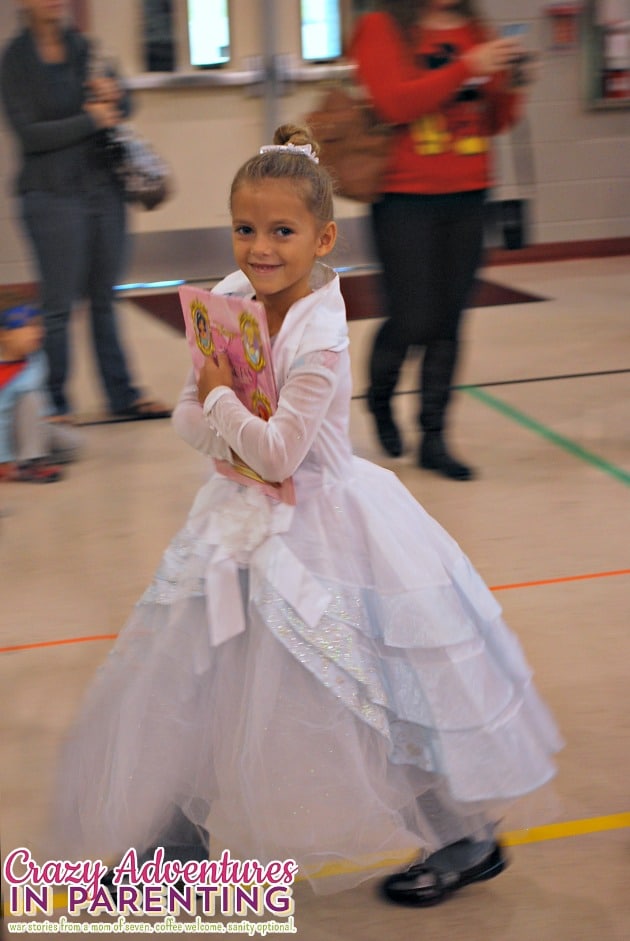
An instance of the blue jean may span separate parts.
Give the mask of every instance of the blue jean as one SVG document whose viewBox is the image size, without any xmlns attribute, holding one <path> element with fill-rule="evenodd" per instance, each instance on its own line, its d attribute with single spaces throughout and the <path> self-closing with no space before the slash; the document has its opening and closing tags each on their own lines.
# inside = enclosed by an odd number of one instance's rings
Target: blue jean
<svg viewBox="0 0 630 941">
<path fill-rule="evenodd" d="M 55 413 L 64 414 L 70 411 L 65 388 L 70 365 L 69 324 L 73 304 L 82 297 L 89 299 L 92 337 L 100 373 L 110 410 L 116 412 L 128 408 L 139 396 L 138 390 L 132 385 L 126 360 L 119 336 L 113 299 L 113 288 L 121 274 L 125 255 L 126 211 L 124 201 L 114 184 L 102 183 L 79 195 L 61 195 L 40 191 L 25 193 L 22 202 L 23 220 L 34 250 L 40 281 L 41 302 L 45 325 L 45 348 L 49 369 L 48 386 Z"/>
<path fill-rule="evenodd" d="M 28 357 L 26 364 L 20 373 L 6 384 L 0 387 L 0 464 L 16 460 L 16 408 L 23 397 L 31 393 L 40 391 L 43 387 L 46 375 L 46 361 L 41 351 Z"/>
</svg>

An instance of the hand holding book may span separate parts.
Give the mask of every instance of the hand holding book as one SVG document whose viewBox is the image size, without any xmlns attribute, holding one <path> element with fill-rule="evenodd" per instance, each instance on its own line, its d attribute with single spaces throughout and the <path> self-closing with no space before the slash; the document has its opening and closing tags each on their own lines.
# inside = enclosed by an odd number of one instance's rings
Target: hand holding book
<svg viewBox="0 0 630 941">
<path fill-rule="evenodd" d="M 227 386 L 233 389 L 233 376 L 232 369 L 228 355 L 225 353 L 216 353 L 206 358 L 197 376 L 197 382 L 199 393 L 199 400 L 202 405 L 209 393 L 219 386 Z"/>
<path fill-rule="evenodd" d="M 229 386 L 244 406 L 253 414 L 267 422 L 276 409 L 278 398 L 272 364 L 271 345 L 264 306 L 250 299 L 220 294 L 184 285 L 179 291 L 180 301 L 184 318 L 186 335 L 199 388 L 199 398 L 202 403 L 209 392 L 221 385 Z M 279 483 L 265 481 L 233 452 L 233 463 L 214 461 L 219 472 L 243 484 L 256 487 L 275 499 L 291 504 L 296 503 L 293 483 L 290 479 Z"/>
</svg>

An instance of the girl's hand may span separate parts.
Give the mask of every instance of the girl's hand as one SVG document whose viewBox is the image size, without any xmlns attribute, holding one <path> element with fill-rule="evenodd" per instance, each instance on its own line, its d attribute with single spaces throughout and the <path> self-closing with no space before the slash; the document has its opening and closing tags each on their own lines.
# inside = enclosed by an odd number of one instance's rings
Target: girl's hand
<svg viewBox="0 0 630 941">
<path fill-rule="evenodd" d="M 523 49 L 519 41 L 513 38 L 499 38 L 478 45 L 469 50 L 463 57 L 475 77 L 482 77 L 489 76 L 506 69 L 523 54 Z"/>
<path fill-rule="evenodd" d="M 198 394 L 198 400 L 202 406 L 208 394 L 216 388 L 222 386 L 233 387 L 233 379 L 232 372 L 228 356 L 224 353 L 220 353 L 216 358 L 211 357 L 207 357 L 199 374 L 197 382 Z"/>
</svg>

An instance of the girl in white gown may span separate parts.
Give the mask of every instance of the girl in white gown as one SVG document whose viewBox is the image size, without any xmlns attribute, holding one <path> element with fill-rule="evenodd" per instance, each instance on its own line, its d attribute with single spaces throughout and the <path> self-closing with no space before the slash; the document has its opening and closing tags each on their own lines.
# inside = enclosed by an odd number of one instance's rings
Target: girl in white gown
<svg viewBox="0 0 630 941">
<path fill-rule="evenodd" d="M 555 775 L 551 755 L 561 746 L 556 727 L 535 689 L 519 644 L 503 623 L 499 606 L 454 540 L 418 504 L 393 473 L 353 456 L 348 433 L 351 386 L 347 328 L 338 276 L 321 262 L 335 243 L 331 179 L 315 160 L 316 147 L 305 130 L 285 126 L 276 132 L 276 147 L 265 148 L 238 171 L 232 187 L 233 246 L 239 269 L 214 290 L 256 298 L 265 305 L 273 346 L 273 363 L 279 394 L 278 409 L 268 422 L 251 414 L 234 395 L 228 362 L 208 360 L 196 383 L 192 373 L 173 416 L 176 431 L 194 447 L 216 459 L 230 460 L 234 452 L 267 481 L 295 480 L 296 506 L 289 506 L 214 472 L 200 490 L 185 525 L 170 544 L 154 578 L 98 674 L 64 752 L 61 819 L 66 851 L 77 857 L 119 858 L 130 846 L 141 852 L 169 840 L 181 820 L 237 859 L 294 859 L 317 892 L 359 884 L 388 859 L 423 852 L 425 863 L 388 880 L 384 890 L 392 900 L 431 905 L 457 886 L 497 874 L 506 862 L 492 831 L 512 801 L 541 787 Z"/>
</svg>

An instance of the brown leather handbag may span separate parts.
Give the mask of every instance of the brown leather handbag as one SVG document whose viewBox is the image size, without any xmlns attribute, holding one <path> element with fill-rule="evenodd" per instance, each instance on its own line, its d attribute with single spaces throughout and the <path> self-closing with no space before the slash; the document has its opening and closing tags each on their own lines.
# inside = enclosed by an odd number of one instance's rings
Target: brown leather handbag
<svg viewBox="0 0 630 941">
<path fill-rule="evenodd" d="M 325 91 L 314 110 L 307 115 L 305 119 L 320 147 L 319 161 L 330 173 L 334 181 L 336 194 L 345 198 L 365 203 L 372 203 L 378 199 L 382 191 L 382 180 L 390 156 L 393 128 L 381 122 L 369 102 L 352 86 L 333 85 Z"/>
</svg>

